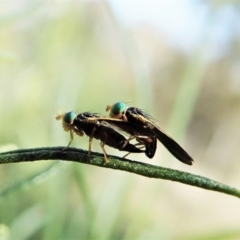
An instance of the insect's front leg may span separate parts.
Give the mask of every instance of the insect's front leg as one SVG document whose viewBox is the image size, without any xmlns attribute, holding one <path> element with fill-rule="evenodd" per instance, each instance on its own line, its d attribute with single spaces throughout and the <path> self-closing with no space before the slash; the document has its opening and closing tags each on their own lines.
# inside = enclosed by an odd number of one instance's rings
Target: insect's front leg
<svg viewBox="0 0 240 240">
<path fill-rule="evenodd" d="M 128 120 L 126 115 L 125 114 L 121 114 L 121 118 L 122 120 L 127 122 Z"/>
<path fill-rule="evenodd" d="M 74 138 L 74 134 L 72 130 L 70 130 L 70 141 L 68 145 L 61 150 L 64 151 L 67 149 L 68 149 L 72 142 Z"/>
</svg>

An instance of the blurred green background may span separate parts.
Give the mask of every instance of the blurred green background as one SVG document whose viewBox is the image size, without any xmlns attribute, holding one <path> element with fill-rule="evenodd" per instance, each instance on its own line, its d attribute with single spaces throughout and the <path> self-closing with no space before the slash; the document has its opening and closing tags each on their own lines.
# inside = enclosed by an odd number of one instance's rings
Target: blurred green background
<svg viewBox="0 0 240 240">
<path fill-rule="evenodd" d="M 179 142 L 195 159 L 194 165 L 190 167 L 174 159 L 161 144 L 158 144 L 157 154 L 151 161 L 142 154 L 130 154 L 131 159 L 181 170 L 211 178 L 240 189 L 239 163 L 240 149 L 240 66 L 240 18 L 238 1 L 169 1 L 165 4 L 154 1 L 109 1 L 53 1 L 1 0 L 0 5 L 0 112 L 1 116 L 0 135 L 0 150 L 5 151 L 18 148 L 28 148 L 52 146 L 66 146 L 69 141 L 69 135 L 63 131 L 61 124 L 55 120 L 56 115 L 62 112 L 74 110 L 79 112 L 92 111 L 105 115 L 106 105 L 122 100 L 132 106 L 140 107 L 153 116 L 161 128 Z M 124 172 L 73 163 L 38 161 L 40 162 L 0 165 L 0 239 L 220 239 L 240 239 L 240 203 L 239 199 L 226 195 L 167 181 L 150 179 Z M 72 146 L 88 149 L 88 137 L 75 137 Z M 122 156 L 122 152 L 106 147 L 107 153 Z M 93 142 L 93 150 L 101 152 L 98 140 Z"/>
</svg>

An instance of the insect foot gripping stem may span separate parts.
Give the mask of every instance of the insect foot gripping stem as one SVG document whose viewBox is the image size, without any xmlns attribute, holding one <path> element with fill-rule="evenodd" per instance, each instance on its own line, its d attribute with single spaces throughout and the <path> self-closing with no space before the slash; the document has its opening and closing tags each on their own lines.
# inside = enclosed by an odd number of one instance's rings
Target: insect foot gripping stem
<svg viewBox="0 0 240 240">
<path fill-rule="evenodd" d="M 104 157 L 104 161 L 105 163 L 109 162 L 108 157 L 107 159 L 107 154 L 105 150 L 104 145 L 105 145 L 104 142 L 102 142 L 101 140 L 100 145 L 103 151 Z"/>
</svg>

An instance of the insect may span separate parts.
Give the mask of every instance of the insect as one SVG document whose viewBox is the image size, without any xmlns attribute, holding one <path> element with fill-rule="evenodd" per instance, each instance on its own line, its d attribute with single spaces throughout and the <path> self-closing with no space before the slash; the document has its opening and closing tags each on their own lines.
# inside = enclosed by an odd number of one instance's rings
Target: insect
<svg viewBox="0 0 240 240">
<path fill-rule="evenodd" d="M 151 121 L 151 117 L 147 114 L 142 111 L 141 109 L 133 107 L 127 107 L 126 104 L 119 102 L 115 103 L 115 104 L 107 106 L 106 111 L 110 111 L 109 116 L 116 121 L 112 121 L 112 124 L 116 125 L 119 128 L 131 135 L 129 139 L 130 140 L 134 138 L 141 140 L 143 137 L 151 139 L 157 138 L 169 151 L 172 155 L 185 164 L 192 165 L 193 160 L 191 156 L 174 140 L 166 134 L 155 124 Z M 105 120 L 110 123 L 112 120 Z M 124 122 L 130 123 L 125 125 Z"/>
<path fill-rule="evenodd" d="M 148 131 L 144 130 L 143 132 L 140 128 L 140 131 L 137 130 L 137 126 L 136 125 L 129 122 L 117 119 L 109 118 L 103 119 L 101 116 L 100 119 L 106 121 L 107 123 L 116 127 L 120 130 L 128 133 L 130 136 L 127 140 L 127 142 L 129 142 L 135 138 L 138 143 L 134 145 L 136 146 L 140 146 L 141 148 L 145 148 L 145 155 L 149 158 L 153 158 L 155 154 L 157 146 L 157 139 L 154 135 L 150 136 L 149 135 Z M 129 153 L 124 156 L 125 158 Z"/>
<path fill-rule="evenodd" d="M 91 151 L 91 145 L 93 138 L 101 140 L 100 145 L 103 151 L 104 157 L 105 162 L 108 162 L 107 154 L 105 150 L 104 146 L 107 145 L 120 150 L 121 151 L 126 151 L 130 153 L 141 153 L 146 151 L 138 148 L 134 145 L 129 143 L 125 137 L 121 134 L 113 129 L 112 127 L 105 125 L 99 120 L 99 116 L 95 114 L 88 112 L 81 113 L 77 115 L 75 112 L 71 111 L 64 114 L 59 115 L 55 118 L 58 120 L 62 119 L 62 124 L 65 131 L 70 131 L 70 141 L 68 145 L 65 149 L 69 147 L 72 142 L 74 137 L 74 133 L 80 136 L 84 136 L 84 132 L 89 138 L 89 149 L 88 154 L 90 157 Z"/>
</svg>

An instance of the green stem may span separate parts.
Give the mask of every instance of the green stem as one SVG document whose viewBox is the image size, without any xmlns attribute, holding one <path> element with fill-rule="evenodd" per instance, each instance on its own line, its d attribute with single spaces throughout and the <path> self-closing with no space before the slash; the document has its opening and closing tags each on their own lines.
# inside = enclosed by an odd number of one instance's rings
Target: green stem
<svg viewBox="0 0 240 240">
<path fill-rule="evenodd" d="M 63 147 L 48 147 L 46 148 L 24 149 L 7 152 L 0 153 L 0 164 L 9 163 L 28 162 L 42 160 L 59 160 L 72 161 L 80 163 L 88 164 L 106 168 L 110 168 L 134 173 L 140 175 L 147 177 L 163 179 L 180 182 L 189 185 L 195 186 L 201 188 L 224 193 L 240 198 L 240 190 L 210 179 L 197 175 L 192 174 L 185 172 L 161 167 L 139 162 L 123 159 L 119 157 L 108 155 L 109 162 L 105 163 L 103 159 L 103 155 L 98 153 L 92 152 L 90 159 L 88 156 L 88 152 L 81 149 L 72 148 L 62 151 Z"/>
</svg>

